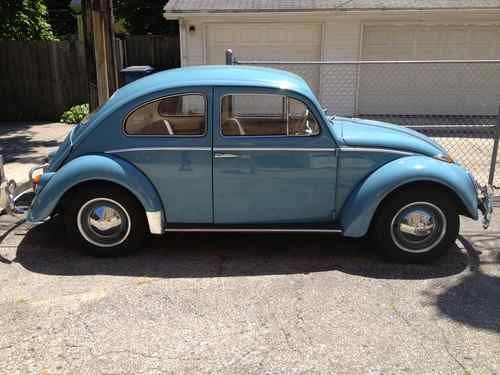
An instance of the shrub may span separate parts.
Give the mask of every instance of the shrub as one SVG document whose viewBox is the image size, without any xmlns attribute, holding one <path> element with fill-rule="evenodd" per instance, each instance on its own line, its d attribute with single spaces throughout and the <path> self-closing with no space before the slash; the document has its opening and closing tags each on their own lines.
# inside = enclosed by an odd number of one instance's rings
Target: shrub
<svg viewBox="0 0 500 375">
<path fill-rule="evenodd" d="M 83 104 L 74 106 L 72 107 L 68 110 L 63 113 L 61 117 L 60 122 L 74 124 L 80 123 L 88 114 L 89 112 L 89 104 L 87 103 L 88 104 Z"/>
</svg>

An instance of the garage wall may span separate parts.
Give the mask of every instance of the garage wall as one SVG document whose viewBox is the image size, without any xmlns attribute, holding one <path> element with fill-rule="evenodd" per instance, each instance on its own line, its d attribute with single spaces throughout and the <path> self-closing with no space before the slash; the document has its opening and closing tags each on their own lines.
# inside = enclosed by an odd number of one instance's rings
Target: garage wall
<svg viewBox="0 0 500 375">
<path fill-rule="evenodd" d="M 312 61 L 321 59 L 321 24 L 264 23 L 236 24 L 210 24 L 206 26 L 207 34 L 206 63 L 211 64 L 224 64 L 225 49 L 231 48 L 238 58 L 244 60 L 257 60 L 261 59 L 274 60 L 295 60 Z M 274 68 L 284 69 L 300 75 L 306 80 L 315 92 L 319 94 L 319 66 L 307 67 L 296 65 L 273 65 Z"/>
<path fill-rule="evenodd" d="M 262 60 L 357 60 L 362 58 L 372 60 L 441 59 L 500 59 L 500 25 L 500 12 L 479 12 L 382 12 L 378 13 L 301 16 L 297 15 L 284 16 L 261 15 L 257 16 L 223 15 L 184 20 L 183 65 L 214 64 L 224 63 L 224 50 L 231 47 L 239 59 Z M 392 66 L 385 68 L 347 65 L 272 65 L 297 73 L 307 80 L 323 104 L 331 111 L 342 115 L 369 114 L 494 114 L 498 109 L 500 80 L 500 65 L 465 67 L 451 69 L 447 65 L 435 70 L 418 66 L 412 71 L 407 68 Z"/>
</svg>

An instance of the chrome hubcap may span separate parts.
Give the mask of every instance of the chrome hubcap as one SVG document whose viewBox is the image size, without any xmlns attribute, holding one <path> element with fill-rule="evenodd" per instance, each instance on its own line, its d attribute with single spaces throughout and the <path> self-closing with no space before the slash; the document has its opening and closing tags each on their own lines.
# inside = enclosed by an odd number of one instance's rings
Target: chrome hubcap
<svg viewBox="0 0 500 375">
<path fill-rule="evenodd" d="M 396 245 L 402 250 L 413 253 L 421 253 L 429 251 L 437 245 L 441 241 L 445 234 L 447 224 L 445 216 L 440 208 L 428 202 L 414 202 L 400 209 L 393 218 L 391 224 L 391 236 Z"/>
<path fill-rule="evenodd" d="M 88 242 L 100 247 L 109 247 L 116 246 L 123 242 L 128 236 L 130 232 L 130 218 L 127 212 L 122 205 L 115 201 L 107 198 L 97 198 L 87 202 L 80 208 L 77 219 L 79 231 Z"/>
</svg>

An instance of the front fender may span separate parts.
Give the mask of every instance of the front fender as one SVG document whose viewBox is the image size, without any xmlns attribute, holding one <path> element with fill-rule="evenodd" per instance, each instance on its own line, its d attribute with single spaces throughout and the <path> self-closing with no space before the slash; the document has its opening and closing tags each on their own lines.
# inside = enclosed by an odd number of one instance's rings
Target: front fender
<svg viewBox="0 0 500 375">
<path fill-rule="evenodd" d="M 73 187 L 81 183 L 93 180 L 107 181 L 115 183 L 125 188 L 135 195 L 146 211 L 146 214 L 153 213 L 163 212 L 163 208 L 160 197 L 150 180 L 139 170 L 129 162 L 112 155 L 86 155 L 74 159 L 65 165 L 55 173 L 53 173 L 48 181 L 42 185 L 40 190 L 36 195 L 32 203 L 28 216 L 28 220 L 34 222 L 42 221 L 49 217 L 64 194 Z"/>
<path fill-rule="evenodd" d="M 344 235 L 351 237 L 361 237 L 366 234 L 377 208 L 385 197 L 397 188 L 409 183 L 420 181 L 427 182 L 434 182 L 445 186 L 454 191 L 458 197 L 463 203 L 470 217 L 474 219 L 478 219 L 477 204 L 477 193 L 471 178 L 466 170 L 455 164 L 450 164 L 425 156 L 408 156 L 389 162 L 371 174 L 352 192 L 341 211 L 340 221 L 344 230 Z"/>
</svg>

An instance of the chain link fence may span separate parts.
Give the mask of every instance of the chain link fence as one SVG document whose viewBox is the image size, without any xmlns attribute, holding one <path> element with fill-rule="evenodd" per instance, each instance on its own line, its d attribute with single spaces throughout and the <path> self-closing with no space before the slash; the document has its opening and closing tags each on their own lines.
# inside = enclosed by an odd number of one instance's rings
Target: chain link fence
<svg viewBox="0 0 500 375">
<path fill-rule="evenodd" d="M 331 113 L 343 116 L 365 118 L 393 123 L 416 130 L 434 139 L 448 150 L 453 158 L 472 172 L 481 184 L 488 183 L 500 188 L 500 175 L 494 173 L 500 162 L 497 156 L 498 140 L 500 132 L 499 112 L 500 100 L 500 60 L 387 61 L 239 61 L 229 52 L 226 57 L 227 64 L 240 64 L 271 67 L 286 70 L 299 75 L 307 81 L 324 107 Z"/>
</svg>

